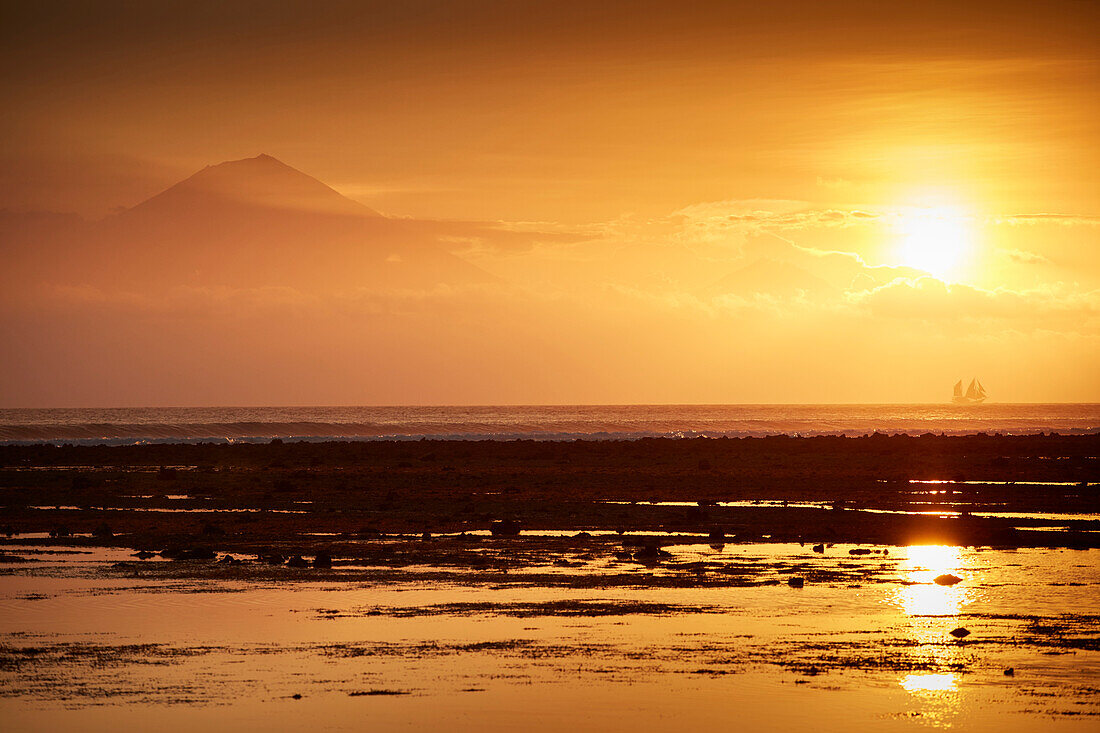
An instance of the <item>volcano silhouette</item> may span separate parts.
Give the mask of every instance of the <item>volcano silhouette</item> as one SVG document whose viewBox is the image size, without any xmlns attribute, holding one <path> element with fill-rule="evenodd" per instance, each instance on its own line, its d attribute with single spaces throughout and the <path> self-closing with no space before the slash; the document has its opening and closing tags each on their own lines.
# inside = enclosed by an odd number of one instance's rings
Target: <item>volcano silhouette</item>
<svg viewBox="0 0 1100 733">
<path fill-rule="evenodd" d="M 269 155 L 262 154 L 255 157 L 226 162 L 207 167 L 161 193 L 123 213 L 120 218 L 127 219 L 147 217 L 191 217 L 196 210 L 208 214 L 219 213 L 229 217 L 246 215 L 257 210 L 310 212 L 349 216 L 380 216 L 377 212 L 347 198 L 318 180 L 287 165 Z"/>
<path fill-rule="evenodd" d="M 267 154 L 209 166 L 138 205 L 90 225 L 76 240 L 44 243 L 43 249 L 53 253 L 49 273 L 64 282 L 109 290 L 156 291 L 174 287 L 229 288 L 285 287 L 307 292 L 403 290 L 422 290 L 444 285 L 456 286 L 496 281 L 493 276 L 445 250 L 440 238 L 452 233 L 449 223 L 385 217 Z"/>
</svg>

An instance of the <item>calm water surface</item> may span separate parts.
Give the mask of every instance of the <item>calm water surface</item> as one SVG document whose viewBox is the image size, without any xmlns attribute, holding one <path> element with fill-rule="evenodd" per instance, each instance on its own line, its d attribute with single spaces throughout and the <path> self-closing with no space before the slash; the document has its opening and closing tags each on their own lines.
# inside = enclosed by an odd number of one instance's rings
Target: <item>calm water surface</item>
<svg viewBox="0 0 1100 733">
<path fill-rule="evenodd" d="M 109 572 L 112 562 L 131 559 L 127 550 L 93 550 L 85 554 L 41 554 L 37 563 L 8 564 L 0 578 L 0 716 L 7 730 L 113 730 L 142 727 L 155 718 L 159 730 L 315 729 L 322 730 L 682 730 L 697 727 L 748 730 L 1095 730 L 1100 717 L 1100 551 L 1038 550 L 1002 551 L 933 546 L 890 548 L 890 556 L 848 557 L 847 546 L 830 547 L 824 557 L 796 544 L 725 546 L 686 544 L 671 547 L 673 565 L 701 559 L 746 562 L 767 569 L 770 563 L 800 563 L 805 572 L 844 565 L 867 571 L 867 582 L 733 588 L 645 588 L 644 575 L 663 571 L 639 568 L 639 587 L 587 588 L 418 582 L 415 570 L 403 582 L 361 583 L 350 569 L 347 583 L 123 579 Z M 666 611 L 602 616 L 564 615 L 537 610 L 548 602 L 659 604 Z M 931 581 L 950 572 L 964 580 L 947 588 Z M 609 560 L 596 560 L 568 572 L 596 572 Z M 960 643 L 948 633 L 960 626 L 972 633 Z M 517 603 L 536 609 L 522 615 L 509 612 Z M 408 695 L 355 695 L 372 689 Z M 479 604 L 441 610 L 435 604 Z"/>
</svg>

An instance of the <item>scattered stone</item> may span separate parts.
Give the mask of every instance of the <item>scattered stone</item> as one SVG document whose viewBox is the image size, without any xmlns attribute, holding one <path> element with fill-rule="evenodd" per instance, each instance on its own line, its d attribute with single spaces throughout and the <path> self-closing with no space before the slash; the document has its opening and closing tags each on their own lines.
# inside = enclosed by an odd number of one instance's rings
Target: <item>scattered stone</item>
<svg viewBox="0 0 1100 733">
<path fill-rule="evenodd" d="M 288 567 L 297 568 L 304 568 L 308 567 L 309 563 L 300 555 L 294 555 L 286 563 Z"/>
<path fill-rule="evenodd" d="M 872 553 L 872 550 L 865 548 L 854 548 L 849 550 L 849 554 L 855 556 L 868 555 Z"/>
<path fill-rule="evenodd" d="M 934 581 L 937 585 L 946 586 L 955 585 L 963 580 L 959 577 L 952 574 L 945 574 L 936 577 Z"/>
<path fill-rule="evenodd" d="M 801 577 L 792 577 L 787 580 L 789 586 L 793 588 L 803 588 L 805 584 L 805 579 Z"/>
<path fill-rule="evenodd" d="M 1008 668 L 1004 670 L 1003 674 L 1006 676 L 1014 676 L 1014 668 Z"/>
<path fill-rule="evenodd" d="M 952 636 L 958 639 L 964 638 L 972 633 L 968 629 L 960 627 L 949 632 Z"/>
<path fill-rule="evenodd" d="M 825 548 L 823 544 L 817 544 L 812 547 L 812 552 L 819 553 L 823 554 L 825 552 Z"/>
<path fill-rule="evenodd" d="M 139 558 L 137 559 L 145 560 L 155 556 L 157 553 L 147 550 L 141 550 L 132 554 L 132 556 Z"/>
<path fill-rule="evenodd" d="M 321 552 L 316 554 L 313 561 L 313 567 L 318 568 L 332 568 L 332 557 L 327 553 Z"/>
</svg>

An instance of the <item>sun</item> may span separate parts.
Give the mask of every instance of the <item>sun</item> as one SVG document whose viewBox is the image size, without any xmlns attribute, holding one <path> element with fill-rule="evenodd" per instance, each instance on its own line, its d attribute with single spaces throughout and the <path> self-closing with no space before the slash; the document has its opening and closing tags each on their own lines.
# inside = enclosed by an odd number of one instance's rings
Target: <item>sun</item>
<svg viewBox="0 0 1100 733">
<path fill-rule="evenodd" d="M 901 215 L 898 225 L 900 237 L 898 254 L 901 264 L 926 272 L 939 279 L 946 280 L 958 276 L 972 249 L 972 239 L 968 217 L 956 209 L 947 206 L 912 211 Z"/>
</svg>

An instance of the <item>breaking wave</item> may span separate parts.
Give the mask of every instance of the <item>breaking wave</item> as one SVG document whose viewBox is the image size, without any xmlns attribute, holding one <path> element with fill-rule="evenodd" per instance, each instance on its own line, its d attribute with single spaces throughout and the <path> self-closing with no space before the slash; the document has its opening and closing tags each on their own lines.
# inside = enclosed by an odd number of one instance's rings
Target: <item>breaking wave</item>
<svg viewBox="0 0 1100 733">
<path fill-rule="evenodd" d="M 542 440 L 737 437 L 779 435 L 862 435 L 876 432 L 917 435 L 927 433 L 958 435 L 980 433 L 1023 434 L 1043 432 L 1091 433 L 1100 431 L 1100 404 L 1028 405 L 949 406 L 945 405 L 801 405 L 445 407 L 386 407 L 19 409 L 0 410 L 0 443 L 48 443 L 123 444 L 153 442 L 260 442 L 277 438 L 287 440 L 408 440 L 417 439 L 484 440 Z"/>
</svg>

